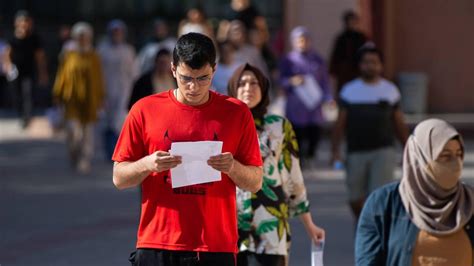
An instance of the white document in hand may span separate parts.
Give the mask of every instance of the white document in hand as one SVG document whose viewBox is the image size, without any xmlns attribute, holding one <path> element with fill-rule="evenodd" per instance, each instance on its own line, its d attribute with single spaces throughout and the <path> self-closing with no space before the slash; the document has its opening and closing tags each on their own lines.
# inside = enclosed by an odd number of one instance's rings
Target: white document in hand
<svg viewBox="0 0 474 266">
<path fill-rule="evenodd" d="M 221 172 L 214 169 L 207 164 L 208 159 L 211 157 L 222 153 L 222 149 L 223 141 L 199 141 L 197 142 L 178 142 L 172 143 L 170 153 L 173 155 L 182 156 L 182 163 L 176 167 L 171 169 L 171 174 L 172 188 L 180 187 L 211 182 L 220 181 L 221 179 Z"/>
<path fill-rule="evenodd" d="M 314 266 L 324 266 L 323 259 L 324 246 L 325 242 L 323 241 L 320 242 L 319 245 L 315 245 L 313 241 L 312 242 L 312 246 L 311 251 L 312 249 L 311 256 L 311 261 L 312 261 L 311 265 Z"/>
<path fill-rule="evenodd" d="M 304 83 L 300 85 L 295 87 L 294 90 L 299 99 L 300 99 L 307 109 L 313 109 L 321 102 L 322 98 L 322 90 L 319 84 L 315 79 L 314 76 L 308 74 L 304 76 Z"/>
</svg>

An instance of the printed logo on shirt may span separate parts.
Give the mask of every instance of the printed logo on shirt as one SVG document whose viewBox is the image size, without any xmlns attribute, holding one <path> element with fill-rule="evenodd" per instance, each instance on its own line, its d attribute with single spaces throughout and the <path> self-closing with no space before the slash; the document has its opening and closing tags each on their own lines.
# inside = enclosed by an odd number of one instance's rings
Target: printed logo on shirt
<svg viewBox="0 0 474 266">
<path fill-rule="evenodd" d="M 173 188 L 173 193 L 175 194 L 188 195 L 201 195 L 203 196 L 207 194 L 207 188 L 213 185 L 215 183 L 211 182 L 210 183 L 206 183 L 202 184 L 189 186 L 177 188 Z M 164 175 L 163 179 L 164 183 L 165 184 L 171 186 L 171 177 L 168 175 Z"/>
<path fill-rule="evenodd" d="M 167 129 L 164 134 L 163 136 L 163 140 L 166 145 L 171 146 L 171 143 L 175 142 L 179 142 L 177 141 L 176 141 L 171 138 L 170 137 L 169 130 Z M 209 139 L 212 139 L 212 141 L 219 141 L 219 138 L 217 132 L 214 131 L 213 137 Z"/>
</svg>

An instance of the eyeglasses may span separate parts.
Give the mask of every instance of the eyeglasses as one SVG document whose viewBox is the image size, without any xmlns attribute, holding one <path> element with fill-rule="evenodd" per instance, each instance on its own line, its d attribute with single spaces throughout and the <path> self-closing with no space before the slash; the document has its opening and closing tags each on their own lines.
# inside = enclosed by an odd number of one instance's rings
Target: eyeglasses
<svg viewBox="0 0 474 266">
<path fill-rule="evenodd" d="M 211 80 L 211 74 L 206 75 L 194 78 L 192 77 L 182 75 L 177 72 L 176 72 L 180 82 L 185 84 L 189 85 L 193 82 L 196 81 L 197 84 L 201 86 L 205 86 L 210 84 Z"/>
</svg>

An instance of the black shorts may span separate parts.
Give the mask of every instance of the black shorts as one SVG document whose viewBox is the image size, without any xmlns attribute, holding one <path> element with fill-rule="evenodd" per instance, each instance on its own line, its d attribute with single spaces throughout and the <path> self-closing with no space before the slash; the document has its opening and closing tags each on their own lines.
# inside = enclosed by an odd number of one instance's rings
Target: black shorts
<svg viewBox="0 0 474 266">
<path fill-rule="evenodd" d="M 174 251 L 157 249 L 139 248 L 131 254 L 129 260 L 133 266 L 236 266 L 236 256 L 234 253 L 212 252 L 200 252 L 178 251 Z"/>
</svg>

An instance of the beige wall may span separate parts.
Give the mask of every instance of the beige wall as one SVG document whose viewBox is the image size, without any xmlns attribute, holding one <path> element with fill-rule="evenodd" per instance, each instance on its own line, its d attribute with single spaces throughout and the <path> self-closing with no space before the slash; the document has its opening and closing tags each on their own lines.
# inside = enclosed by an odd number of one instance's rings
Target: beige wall
<svg viewBox="0 0 474 266">
<path fill-rule="evenodd" d="M 325 58 L 329 57 L 333 41 L 336 36 L 342 29 L 341 14 L 347 9 L 353 8 L 361 13 L 364 24 L 370 23 L 371 17 L 366 14 L 369 9 L 372 1 L 383 1 L 382 19 L 383 29 L 381 38 L 383 42 L 383 48 L 386 58 L 386 75 L 393 80 L 401 72 L 423 72 L 428 75 L 429 80 L 428 97 L 428 112 L 474 112 L 474 0 L 315 0 L 285 0 L 285 27 L 287 32 L 297 25 L 307 26 L 312 32 L 316 48 Z"/>
<path fill-rule="evenodd" d="M 341 16 L 344 11 L 348 9 L 356 9 L 358 1 L 356 0 L 286 0 L 284 13 L 285 15 L 285 22 L 286 32 L 290 32 L 295 26 L 302 25 L 307 27 L 311 30 L 315 48 L 320 52 L 323 57 L 328 58 L 332 48 L 332 44 L 337 34 L 342 30 L 343 26 L 341 20 Z"/>
<path fill-rule="evenodd" d="M 416 71 L 425 72 L 429 76 L 428 109 L 432 112 L 474 112 L 474 0 L 456 0 L 452 1 L 440 0 L 388 0 L 393 2 L 393 13 L 389 14 L 394 18 L 392 38 L 394 42 L 392 54 L 396 73 L 402 71 Z"/>
</svg>

